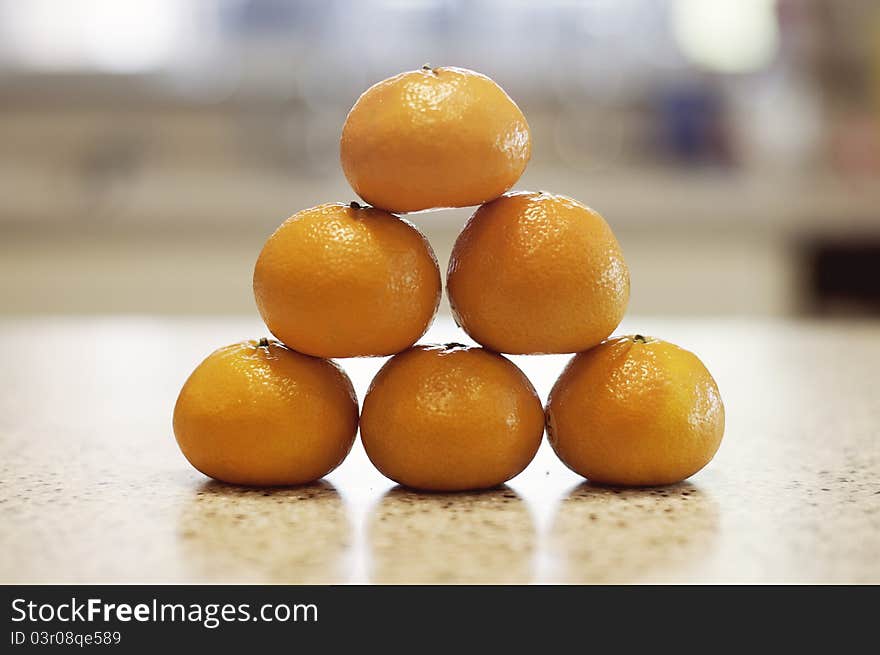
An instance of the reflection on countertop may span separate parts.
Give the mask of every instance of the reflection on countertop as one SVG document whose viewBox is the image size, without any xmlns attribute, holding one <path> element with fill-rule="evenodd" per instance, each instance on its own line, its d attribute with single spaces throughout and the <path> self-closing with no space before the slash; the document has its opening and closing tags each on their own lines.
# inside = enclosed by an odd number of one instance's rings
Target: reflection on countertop
<svg viewBox="0 0 880 655">
<path fill-rule="evenodd" d="M 496 489 L 470 493 L 419 493 L 395 486 L 384 495 L 370 513 L 367 530 L 368 545 L 371 558 L 371 582 L 401 584 L 411 583 L 434 584 L 454 582 L 499 584 L 526 583 L 532 580 L 532 564 L 536 543 L 536 530 L 528 508 L 521 497 L 507 485 Z"/>
<path fill-rule="evenodd" d="M 211 481 L 203 483 L 191 498 L 182 505 L 178 522 L 179 545 L 185 560 L 190 563 L 193 578 L 208 581 L 220 579 L 238 582 L 265 582 L 295 584 L 326 584 L 345 577 L 345 556 L 352 540 L 352 528 L 342 499 L 333 485 L 324 481 L 302 487 L 267 489 L 238 487 Z"/>
<path fill-rule="evenodd" d="M 550 528 L 550 547 L 558 567 L 557 580 L 574 583 L 624 583 L 656 579 L 675 580 L 697 561 L 705 558 L 711 551 L 718 537 L 719 525 L 718 507 L 710 494 L 694 484 L 685 482 L 671 487 L 644 489 L 623 489 L 597 486 L 586 483 L 580 484 L 562 499 Z"/>
</svg>

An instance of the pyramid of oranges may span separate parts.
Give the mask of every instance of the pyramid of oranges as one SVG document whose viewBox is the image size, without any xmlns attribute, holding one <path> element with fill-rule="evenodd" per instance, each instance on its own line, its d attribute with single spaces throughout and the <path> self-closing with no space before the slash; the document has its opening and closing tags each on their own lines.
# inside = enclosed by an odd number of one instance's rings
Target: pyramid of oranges
<svg viewBox="0 0 880 655">
<path fill-rule="evenodd" d="M 724 409 L 714 379 L 695 355 L 670 343 L 640 335 L 609 338 L 623 317 L 631 290 L 628 269 L 615 236 L 601 215 L 575 199 L 547 192 L 511 191 L 531 158 L 531 136 L 527 120 L 512 99 L 490 78 L 466 69 L 424 67 L 376 83 L 356 101 L 343 126 L 339 153 L 344 174 L 363 203 L 328 203 L 293 214 L 268 239 L 255 264 L 253 287 L 258 310 L 275 340 L 247 341 L 216 350 L 192 373 L 180 393 L 174 412 L 174 432 L 183 454 L 200 472 L 224 482 L 248 485 L 296 485 L 320 479 L 344 461 L 359 430 L 367 456 L 384 476 L 411 488 L 441 492 L 495 487 L 520 473 L 532 460 L 546 431 L 554 451 L 567 466 L 595 483 L 635 486 L 669 484 L 688 478 L 710 461 L 719 446 L 724 430 Z M 436 315 L 443 288 L 435 253 L 422 233 L 398 214 L 440 208 L 478 206 L 457 239 L 447 268 L 446 289 L 456 323 L 481 347 L 458 344 L 416 345 Z M 576 353 L 553 387 L 545 411 L 529 379 L 504 354 Z M 373 379 L 360 410 L 350 379 L 333 358 L 391 356 Z"/>
</svg>

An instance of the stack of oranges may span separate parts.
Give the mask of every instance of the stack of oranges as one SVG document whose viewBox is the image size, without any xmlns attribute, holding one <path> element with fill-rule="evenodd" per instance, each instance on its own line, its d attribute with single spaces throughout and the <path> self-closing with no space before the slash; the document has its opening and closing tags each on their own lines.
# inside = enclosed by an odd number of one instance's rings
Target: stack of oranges
<svg viewBox="0 0 880 655">
<path fill-rule="evenodd" d="M 290 485 L 311 482 L 336 469 L 351 449 L 358 427 L 369 459 L 386 477 L 411 488 L 443 491 L 480 489 L 499 485 L 522 471 L 534 457 L 546 428 L 553 449 L 568 467 L 594 482 L 624 485 L 656 485 L 677 482 L 700 470 L 715 454 L 723 434 L 724 412 L 715 381 L 696 356 L 669 343 L 640 335 L 609 338 L 623 317 L 629 297 L 629 273 L 616 238 L 602 216 L 576 200 L 547 192 L 509 191 L 523 173 L 531 154 L 531 136 L 525 116 L 507 94 L 490 78 L 466 69 L 425 67 L 379 82 L 359 97 L 342 128 L 341 161 L 344 174 L 364 203 L 330 203 L 298 212 L 286 220 L 267 241 L 255 265 L 253 287 L 259 312 L 276 340 L 247 341 L 216 350 L 192 373 L 181 391 L 174 412 L 174 431 L 183 454 L 202 473 L 233 484 Z M 441 275 L 432 247 L 415 226 L 395 214 L 479 205 L 456 241 L 446 275 L 447 292 L 456 322 L 481 348 L 459 344 L 415 345 L 434 319 L 442 293 Z M 577 353 L 554 385 L 545 410 L 527 377 L 502 354 Z M 350 379 L 332 358 L 393 355 L 373 379 L 360 411 Z"/>
</svg>

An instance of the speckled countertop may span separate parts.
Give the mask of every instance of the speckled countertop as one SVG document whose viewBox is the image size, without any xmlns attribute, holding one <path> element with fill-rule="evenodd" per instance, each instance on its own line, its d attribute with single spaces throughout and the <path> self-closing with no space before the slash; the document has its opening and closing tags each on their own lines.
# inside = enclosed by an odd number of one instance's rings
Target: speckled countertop
<svg viewBox="0 0 880 655">
<path fill-rule="evenodd" d="M 880 582 L 880 324 L 628 319 L 618 332 L 641 332 L 670 340 L 698 353 L 717 379 L 727 408 L 727 432 L 717 457 L 703 472 L 679 486 L 647 490 L 593 488 L 563 467 L 545 444 L 528 470 L 501 489 L 475 494 L 421 495 L 397 488 L 373 470 L 358 443 L 348 460 L 325 481 L 311 487 L 276 490 L 242 489 L 210 482 L 188 466 L 173 441 L 170 416 L 179 387 L 193 367 L 216 346 L 266 334 L 256 318 L 3 318 L 0 330 L 0 582 L 230 582 L 355 583 L 464 582 Z M 544 398 L 567 357 L 514 357 Z M 361 397 L 383 360 L 342 360 Z M 436 323 L 426 341 L 463 340 L 449 320 Z"/>
</svg>

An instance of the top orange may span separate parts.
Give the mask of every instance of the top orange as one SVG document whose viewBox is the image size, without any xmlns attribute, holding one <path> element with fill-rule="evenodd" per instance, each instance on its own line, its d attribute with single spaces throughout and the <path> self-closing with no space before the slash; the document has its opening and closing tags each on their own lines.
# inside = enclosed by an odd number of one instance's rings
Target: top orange
<svg viewBox="0 0 880 655">
<path fill-rule="evenodd" d="M 531 154 L 531 136 L 525 117 L 508 95 L 491 78 L 463 68 L 426 68 L 403 73 L 373 85 L 356 101 L 343 126 L 340 151 L 343 171 L 356 193 L 370 204 L 394 212 L 412 212 L 441 207 L 461 207 L 478 205 L 498 197 L 514 185 L 523 173 Z"/>
</svg>

